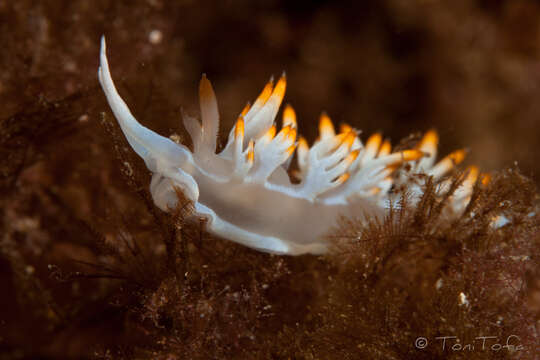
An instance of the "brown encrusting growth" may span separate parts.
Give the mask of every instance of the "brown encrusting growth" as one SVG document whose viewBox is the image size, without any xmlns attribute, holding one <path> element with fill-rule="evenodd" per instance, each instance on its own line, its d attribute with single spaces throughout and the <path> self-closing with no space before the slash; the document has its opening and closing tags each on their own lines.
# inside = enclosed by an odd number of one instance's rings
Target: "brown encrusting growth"
<svg viewBox="0 0 540 360">
<path fill-rule="evenodd" d="M 411 358 L 430 359 L 444 357 L 469 359 L 473 358 L 525 356 L 518 351 L 505 354 L 490 354 L 489 348 L 513 335 L 520 337 L 519 343 L 533 351 L 524 357 L 534 358 L 538 339 L 536 331 L 538 312 L 527 306 L 528 298 L 539 291 L 532 278 L 538 275 L 538 257 L 540 253 L 540 243 L 538 215 L 531 213 L 537 200 L 533 184 L 514 168 L 497 174 L 487 188 L 477 187 L 467 211 L 459 219 L 449 219 L 444 216 L 445 196 L 434 197 L 433 191 L 436 184 L 428 182 L 424 196 L 416 207 L 410 208 L 404 196 L 399 209 L 392 209 L 387 218 L 368 227 L 359 226 L 354 220 L 344 219 L 334 237 L 338 250 L 334 255 L 337 262 L 342 264 L 331 289 L 331 296 L 322 319 L 324 325 L 311 335 L 306 346 L 316 350 L 320 354 L 326 350 L 330 354 L 341 351 L 345 354 L 356 344 L 365 358 Z M 455 339 L 447 339 L 446 351 L 442 351 L 442 336 L 457 336 L 463 345 L 472 344 L 475 348 L 474 352 L 458 346 L 454 352 L 448 348 L 459 342 Z M 492 221 L 500 213 L 510 218 L 513 224 L 497 229 L 493 228 Z M 425 349 L 420 350 L 411 345 L 420 335 L 430 342 Z M 493 336 L 497 339 L 486 340 L 485 351 L 479 351 L 483 344 L 480 336 Z M 342 337 L 344 333 L 357 334 L 350 338 Z"/>
<path fill-rule="evenodd" d="M 66 173 L 65 163 L 40 158 L 37 154 L 63 155 L 48 149 L 54 145 L 40 142 L 25 147 L 19 129 L 32 125 L 38 112 L 48 119 L 50 127 L 38 126 L 27 132 L 75 141 L 82 132 L 67 131 L 63 112 L 49 113 L 49 103 L 3 122 L 2 150 L 10 149 L 11 160 L 26 154 L 20 166 L 10 167 L 14 160 L 3 163 L 5 197 L 3 202 L 2 277 L 6 296 L 2 300 L 2 347 L 9 358 L 34 357 L 156 358 L 160 359 L 183 358 L 381 358 L 534 358 L 538 339 L 540 252 L 538 200 L 534 184 L 515 168 L 494 174 L 488 185 L 477 185 L 470 204 L 461 218 L 451 218 L 444 207 L 465 174 L 455 173 L 449 192 L 436 194 L 437 184 L 428 180 L 423 198 L 413 207 L 406 191 L 394 194 L 400 201 L 385 219 L 375 219 L 368 227 L 353 219 L 344 219 L 328 234 L 336 248 L 329 257 L 280 257 L 257 252 L 224 240 L 209 238 L 201 221 L 185 221 L 192 212 L 188 200 L 169 215 L 154 207 L 147 189 L 148 174 L 141 162 L 133 156 L 115 124 L 103 113 L 99 130 L 103 144 L 95 139 L 92 151 L 95 161 L 72 163 Z M 475 351 L 450 349 L 456 339 L 449 339 L 443 351 L 441 336 L 457 336 L 463 344 L 474 343 Z M 503 215 L 511 222 L 498 230 L 492 226 L 494 218 Z M 510 339 L 515 349 L 490 350 L 495 345 Z M 429 344 L 424 350 L 414 347 L 418 337 L 428 338 Z M 78 96 L 53 105 L 61 110 L 67 102 L 77 107 Z M 112 167 L 122 170 L 114 179 L 103 171 Z M 47 178 L 39 177 L 45 164 L 51 169 Z M 476 337 L 489 336 L 484 349 Z"/>
<path fill-rule="evenodd" d="M 539 106 L 538 77 L 540 7 L 534 1 L 366 1 L 357 3 L 276 1 L 261 5 L 242 0 L 233 6 L 228 2 L 128 2 L 98 1 L 90 7 L 86 1 L 40 3 L 26 0 L 0 3 L 0 205 L 0 359 L 474 359 L 537 359 L 540 327 L 540 225 L 537 158 Z M 271 73 L 279 74 L 285 67 L 290 85 L 286 100 L 294 104 L 300 126 L 312 142 L 321 109 L 369 133 L 382 129 L 394 140 L 434 127 L 441 133 L 441 154 L 468 144 L 475 162 L 484 170 L 496 169 L 488 185 L 477 184 L 469 207 L 460 218 L 449 217 L 445 200 L 452 193 L 436 194 L 437 184 L 428 180 L 423 197 L 416 207 L 405 188 L 395 189 L 396 204 L 385 217 L 365 226 L 355 219 L 344 219 L 328 232 L 335 249 L 329 256 L 284 257 L 261 253 L 206 234 L 202 221 L 187 221 L 192 205 L 185 200 L 171 215 L 156 209 L 148 192 L 149 172 L 129 147 L 108 109 L 96 78 L 100 34 L 116 47 L 111 61 L 119 71 L 117 85 L 143 124 L 186 144 L 187 137 L 180 125 L 180 104 L 190 113 L 196 113 L 195 87 L 201 73 L 207 72 L 217 87 L 225 130 L 231 126 L 239 110 Z M 402 148 L 411 148 L 421 137 L 411 136 L 402 141 Z M 510 221 L 504 227 L 491 226 L 501 214 Z M 457 187 L 462 179 L 458 170 L 451 178 Z"/>
</svg>

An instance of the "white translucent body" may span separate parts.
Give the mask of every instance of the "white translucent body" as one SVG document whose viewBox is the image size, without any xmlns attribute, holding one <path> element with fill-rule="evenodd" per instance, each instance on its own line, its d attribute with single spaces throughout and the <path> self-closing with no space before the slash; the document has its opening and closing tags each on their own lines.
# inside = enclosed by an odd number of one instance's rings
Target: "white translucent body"
<svg viewBox="0 0 540 360">
<path fill-rule="evenodd" d="M 418 160 L 421 156 L 421 150 L 395 153 L 383 149 L 379 140 L 368 141 L 364 146 L 353 132 L 335 134 L 331 124 L 322 128 L 319 140 L 310 148 L 296 142 L 296 120 L 284 117 L 283 129 L 276 135 L 273 127 L 285 90 L 284 76 L 274 87 L 270 86 L 241 117 L 230 133 L 227 145 L 221 153 L 216 153 L 219 116 L 216 99 L 209 81 L 203 76 L 200 87 L 202 125 L 196 118 L 184 117 L 184 125 L 192 137 L 194 148 L 192 153 L 188 148 L 160 135 L 141 125 L 134 117 L 116 90 L 110 74 L 106 53 L 105 40 L 102 40 L 98 77 L 111 108 L 129 143 L 153 174 L 150 189 L 155 205 L 166 212 L 175 207 L 178 200 L 175 188 L 180 188 L 194 204 L 197 215 L 207 218 L 207 230 L 214 234 L 259 250 L 282 254 L 324 253 L 328 248 L 325 236 L 340 215 L 361 219 L 367 219 L 384 214 L 392 181 L 390 177 L 395 165 L 405 161 Z M 286 170 L 296 144 L 300 183 L 293 185 Z M 434 154 L 430 159 L 422 159 L 418 164 L 423 171 L 432 167 Z"/>
</svg>

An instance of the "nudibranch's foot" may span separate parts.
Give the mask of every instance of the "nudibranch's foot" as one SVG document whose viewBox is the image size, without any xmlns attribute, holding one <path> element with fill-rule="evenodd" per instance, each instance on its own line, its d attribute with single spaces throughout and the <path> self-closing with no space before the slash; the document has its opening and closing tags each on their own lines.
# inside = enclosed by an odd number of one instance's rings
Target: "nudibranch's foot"
<svg viewBox="0 0 540 360">
<path fill-rule="evenodd" d="M 307 244 L 297 244 L 293 242 L 284 240 L 271 236 L 266 236 L 245 230 L 220 218 L 209 208 L 199 203 L 195 207 L 197 214 L 204 217 L 207 221 L 207 229 L 209 232 L 231 240 L 240 244 L 256 249 L 277 254 L 295 255 L 306 254 L 312 254 L 317 255 L 325 253 L 328 248 L 328 244 L 321 242 L 315 242 Z"/>
<path fill-rule="evenodd" d="M 216 153 L 219 116 L 217 101 L 209 80 L 203 75 L 199 88 L 201 121 L 184 115 L 184 124 L 193 141 L 193 151 L 154 132 L 138 123 L 116 90 L 109 71 L 104 38 L 102 44 L 98 77 L 112 110 L 132 148 L 142 158 L 153 175 L 150 189 L 155 204 L 164 211 L 174 207 L 178 201 L 176 191 L 178 187 L 193 202 L 197 215 L 207 218 L 207 229 L 212 233 L 253 248 L 274 253 L 295 255 L 307 253 L 320 254 L 328 250 L 325 236 L 340 216 L 367 218 L 384 215 L 390 201 L 390 192 L 395 183 L 409 183 L 410 173 L 402 171 L 404 163 L 410 163 L 414 173 L 422 173 L 440 179 L 464 158 L 464 150 L 457 151 L 435 164 L 438 136 L 434 131 L 429 131 L 415 149 L 393 152 L 390 143 L 379 134 L 371 136 L 364 146 L 355 129 L 343 124 L 338 133 L 329 117 L 323 113 L 319 121 L 319 137 L 311 147 L 303 137 L 298 137 L 298 126 L 295 112 L 290 105 L 285 106 L 279 131 L 275 120 L 286 91 L 286 78 L 284 73 L 275 84 L 272 78 L 252 105 L 248 105 L 241 111 L 222 152 Z M 478 169 L 471 168 L 464 182 L 451 199 L 452 211 L 460 213 L 470 200 L 472 189 L 478 177 Z M 296 151 L 297 170 L 293 171 L 298 182 L 292 183 L 287 170 Z M 421 195 L 422 184 L 411 186 L 412 192 Z"/>
</svg>

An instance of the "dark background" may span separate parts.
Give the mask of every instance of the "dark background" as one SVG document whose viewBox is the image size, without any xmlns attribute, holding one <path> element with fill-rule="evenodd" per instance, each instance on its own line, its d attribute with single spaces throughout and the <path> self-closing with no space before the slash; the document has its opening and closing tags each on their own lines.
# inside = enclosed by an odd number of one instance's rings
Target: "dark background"
<svg viewBox="0 0 540 360">
<path fill-rule="evenodd" d="M 540 295 L 538 260 L 538 217 L 530 217 L 532 203 L 538 200 L 534 186 L 514 170 L 516 161 L 523 174 L 539 184 L 540 172 L 536 157 L 540 136 L 540 5 L 534 1 L 409 0 L 327 1 L 82 1 L 0 1 L 0 358 L 139 358 L 143 359 L 212 358 L 271 358 L 353 358 L 359 352 L 363 358 L 446 359 L 448 353 L 415 351 L 412 336 L 462 333 L 471 336 L 505 334 L 520 327 L 530 343 L 537 341 Z M 357 238 L 366 230 L 368 240 L 350 254 L 353 260 L 272 256 L 205 235 L 199 224 L 181 229 L 191 234 L 179 236 L 174 218 L 157 211 L 148 196 L 149 173 L 119 132 L 97 80 L 100 35 L 106 34 L 112 77 L 138 121 L 163 135 L 179 134 L 183 142 L 190 143 L 181 124 L 181 109 L 198 116 L 197 82 L 205 72 L 216 90 L 221 116 L 221 134 L 226 135 L 245 103 L 254 100 L 270 76 L 287 72 L 288 86 L 285 101 L 293 104 L 299 119 L 299 132 L 314 141 L 319 114 L 326 110 L 336 123 L 346 122 L 363 131 L 362 140 L 379 129 L 394 142 L 435 127 L 441 135 L 441 155 L 461 147 L 471 150 L 466 162 L 487 171 L 513 168 L 497 177 L 484 200 L 485 224 L 504 207 L 520 220 L 499 232 L 462 223 L 434 235 L 430 228 L 437 219 L 420 217 L 428 226 L 422 236 L 416 227 L 398 229 L 351 227 L 339 239 Z M 172 264 L 165 244 L 168 238 L 190 245 Z M 392 240 L 419 238 L 418 253 L 404 245 L 392 256 Z M 456 302 L 462 290 L 476 307 L 469 311 Z M 485 358 L 493 354 L 453 353 L 454 358 Z M 443 276 L 448 286 L 439 291 L 434 286 Z M 358 269 L 365 269 L 375 280 L 368 283 Z M 134 255 L 127 244 L 140 244 L 141 250 Z M 528 269 L 513 259 L 527 259 Z M 188 265 L 192 267 L 186 279 L 181 276 Z M 150 34 L 162 34 L 158 42 Z"/>
<path fill-rule="evenodd" d="M 347 2 L 317 1 L 149 1 L 97 1 L 1 2 L 0 7 L 0 89 L 0 119 L 8 117 L 42 100 L 53 101 L 81 91 L 88 104 L 89 123 L 95 123 L 98 112 L 103 110 L 96 78 L 100 34 L 107 35 L 112 73 L 139 120 L 163 134 L 179 129 L 180 106 L 193 113 L 198 111 L 197 86 L 201 73 L 206 73 L 216 89 L 222 117 L 222 133 L 226 133 L 246 101 L 253 100 L 269 77 L 286 71 L 289 80 L 286 98 L 297 110 L 301 133 L 313 142 L 318 115 L 325 109 L 337 123 L 345 121 L 364 131 L 363 139 L 379 129 L 395 143 L 409 134 L 434 127 L 441 133 L 443 154 L 462 146 L 470 149 L 469 161 L 488 171 L 510 166 L 516 161 L 525 174 L 539 178 L 535 155 L 540 139 L 537 125 L 540 114 L 539 90 L 540 78 L 540 6 L 534 1 L 399 1 L 395 0 Z M 156 44 L 149 42 L 149 35 L 154 29 L 162 33 L 162 40 Z M 156 108 L 166 115 L 156 113 Z"/>
</svg>

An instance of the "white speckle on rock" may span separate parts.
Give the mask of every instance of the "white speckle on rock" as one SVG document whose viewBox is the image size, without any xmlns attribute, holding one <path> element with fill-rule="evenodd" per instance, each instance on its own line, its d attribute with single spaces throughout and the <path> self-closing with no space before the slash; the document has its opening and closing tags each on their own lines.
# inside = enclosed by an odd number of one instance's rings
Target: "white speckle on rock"
<svg viewBox="0 0 540 360">
<path fill-rule="evenodd" d="M 25 268 L 26 273 L 29 275 L 31 275 L 35 272 L 35 268 L 33 266 L 29 265 L 28 264 Z"/>
<path fill-rule="evenodd" d="M 468 300 L 466 295 L 462 292 L 459 295 L 459 306 L 469 306 L 470 304 Z"/>
<path fill-rule="evenodd" d="M 155 29 L 151 31 L 150 32 L 148 38 L 149 42 L 154 45 L 157 45 L 161 43 L 163 38 L 163 33 L 159 30 Z"/>
</svg>

